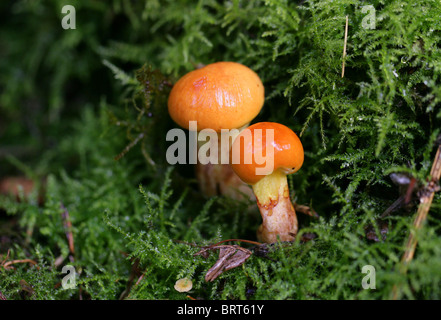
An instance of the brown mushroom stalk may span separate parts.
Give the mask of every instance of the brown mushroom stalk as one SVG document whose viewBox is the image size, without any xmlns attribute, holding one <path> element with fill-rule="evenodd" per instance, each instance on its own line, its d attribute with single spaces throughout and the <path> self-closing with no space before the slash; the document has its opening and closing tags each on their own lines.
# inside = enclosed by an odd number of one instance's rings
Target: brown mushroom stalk
<svg viewBox="0 0 441 320">
<path fill-rule="evenodd" d="M 205 137 L 198 136 L 197 153 L 202 152 L 204 153 L 208 150 L 216 150 L 217 154 L 214 158 L 212 162 L 205 163 L 197 162 L 195 170 L 200 190 L 202 190 L 206 196 L 225 195 L 233 199 L 240 200 L 244 196 L 252 200 L 254 199 L 254 194 L 250 189 L 235 173 L 230 166 L 229 161 L 232 143 L 237 136 L 249 124 L 239 129 L 234 129 L 227 132 L 217 133 L 217 138 L 214 143 L 211 138 L 206 141 Z M 210 152 L 206 153 L 211 156 Z"/>
<path fill-rule="evenodd" d="M 173 87 L 168 100 L 168 108 L 171 118 L 181 127 L 189 129 L 189 123 L 196 120 L 198 130 L 213 129 L 219 136 L 218 140 L 208 142 L 206 146 L 202 143 L 198 143 L 198 155 L 202 147 L 211 149 L 213 143 L 218 143 L 218 162 L 198 163 L 196 167 L 196 173 L 201 190 L 205 195 L 210 196 L 220 194 L 227 194 L 236 198 L 240 198 L 240 193 L 236 189 L 247 193 L 249 191 L 231 169 L 229 165 L 220 161 L 228 157 L 227 151 L 230 149 L 231 143 L 224 144 L 223 151 L 219 142 L 222 131 L 242 128 L 247 126 L 249 122 L 257 116 L 263 106 L 264 100 L 264 87 L 258 75 L 246 66 L 233 62 L 216 62 L 190 72 L 178 80 Z"/>
</svg>

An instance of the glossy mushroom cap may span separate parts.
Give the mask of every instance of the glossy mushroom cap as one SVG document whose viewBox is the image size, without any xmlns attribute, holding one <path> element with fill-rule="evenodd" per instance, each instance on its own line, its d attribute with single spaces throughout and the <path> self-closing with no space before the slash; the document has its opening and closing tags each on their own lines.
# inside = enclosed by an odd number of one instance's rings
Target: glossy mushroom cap
<svg viewBox="0 0 441 320">
<path fill-rule="evenodd" d="M 188 129 L 190 121 L 197 121 L 198 130 L 209 128 L 218 132 L 222 129 L 228 129 L 239 128 L 248 123 L 258 115 L 264 103 L 264 87 L 258 75 L 249 68 L 241 64 L 233 62 L 217 62 L 190 72 L 177 81 L 170 93 L 168 103 L 168 110 L 171 117 L 181 127 Z"/>
<path fill-rule="evenodd" d="M 300 169 L 304 160 L 304 152 L 302 144 L 297 135 L 289 128 L 281 124 L 272 122 L 261 122 L 250 126 L 241 133 L 235 140 L 232 147 L 232 154 L 231 165 L 235 173 L 245 182 L 252 185 L 260 181 L 263 177 L 272 173 L 278 170 L 286 174 L 294 173 Z M 264 174 L 257 174 L 257 168 L 262 168 L 266 167 L 267 163 L 262 163 L 263 158 L 267 161 L 273 161 L 273 166 L 268 166 L 273 170 Z M 273 158 L 266 157 L 269 147 L 273 147 Z M 246 158 L 248 155 L 253 155 L 250 160 Z M 260 160 L 255 154 L 263 156 Z M 273 134 L 273 139 L 271 139 L 271 131 Z"/>
</svg>

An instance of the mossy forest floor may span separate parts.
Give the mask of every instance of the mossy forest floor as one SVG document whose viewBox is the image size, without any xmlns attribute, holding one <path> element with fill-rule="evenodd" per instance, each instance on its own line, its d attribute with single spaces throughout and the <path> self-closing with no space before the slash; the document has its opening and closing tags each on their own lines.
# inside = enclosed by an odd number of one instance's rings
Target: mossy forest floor
<svg viewBox="0 0 441 320">
<path fill-rule="evenodd" d="M 10 300 L 113 299 L 272 299 L 441 299 L 441 196 L 436 191 L 422 227 L 413 226 L 421 198 L 437 190 L 436 183 L 426 189 L 439 141 L 441 118 L 441 2 L 437 0 L 403 1 L 308 0 L 302 1 L 275 0 L 189 1 L 185 0 L 105 1 L 2 1 L 0 5 L 0 178 L 3 188 L 17 176 L 26 179 L 16 195 L 0 194 L 0 298 Z M 302 169 L 289 177 L 291 197 L 297 204 L 311 207 L 320 215 L 317 219 L 298 213 L 300 231 L 295 242 L 264 246 L 238 241 L 221 243 L 249 249 L 252 254 L 242 265 L 224 272 L 212 281 L 205 281 L 206 273 L 218 259 L 218 251 L 205 258 L 195 254 L 203 248 L 232 238 L 256 241 L 256 230 L 261 222 L 260 213 L 250 203 L 235 201 L 221 195 L 209 198 L 200 193 L 192 165 L 168 165 L 165 155 L 170 142 L 165 139 L 167 131 L 176 126 L 167 113 L 167 98 L 172 84 L 187 71 L 217 61 L 237 61 L 259 73 L 265 87 L 265 105 L 255 121 L 273 121 L 285 124 L 300 136 L 306 153 Z M 76 14 L 75 30 L 62 28 L 62 7 L 73 4 Z M 415 254 L 406 265 L 402 259 L 410 233 L 417 239 Z M 177 279 L 190 278 L 192 290 L 179 293 L 174 287 Z M 390 207 L 399 199 L 406 199 L 399 206 Z M 75 280 L 63 281 L 75 272 Z"/>
</svg>

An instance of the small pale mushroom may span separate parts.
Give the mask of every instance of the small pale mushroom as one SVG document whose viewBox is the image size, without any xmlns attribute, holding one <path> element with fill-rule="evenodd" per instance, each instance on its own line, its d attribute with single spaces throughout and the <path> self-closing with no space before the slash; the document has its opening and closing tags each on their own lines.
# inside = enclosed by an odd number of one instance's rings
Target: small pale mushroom
<svg viewBox="0 0 441 320">
<path fill-rule="evenodd" d="M 232 153 L 233 157 L 231 166 L 238 176 L 246 183 L 252 186 L 263 221 L 257 232 L 258 241 L 269 243 L 275 243 L 278 238 L 282 241 L 290 241 L 294 240 L 298 230 L 298 223 L 296 213 L 290 198 L 287 179 L 287 175 L 298 171 L 304 162 L 304 153 L 301 141 L 293 131 L 284 125 L 272 122 L 262 122 L 254 124 L 243 131 L 235 140 L 232 147 Z M 266 168 L 258 157 L 266 156 L 266 162 L 273 165 Z"/>
<path fill-rule="evenodd" d="M 187 292 L 191 290 L 193 285 L 191 280 L 187 278 L 182 278 L 178 280 L 177 280 L 173 288 L 179 292 Z"/>
<path fill-rule="evenodd" d="M 201 164 L 198 160 L 196 167 L 196 174 L 201 191 L 208 196 L 213 196 L 219 194 L 227 195 L 233 198 L 241 198 L 241 193 L 247 194 L 253 199 L 252 191 L 234 173 L 228 163 L 221 163 L 220 159 L 228 159 L 232 142 L 239 132 L 244 128 L 259 114 L 264 103 L 264 87 L 258 75 L 248 67 L 239 63 L 222 61 L 210 64 L 186 74 L 176 82 L 170 93 L 168 101 L 168 110 L 171 117 L 179 126 L 190 130 L 190 122 L 197 121 L 197 130 L 210 129 L 214 130 L 218 136 L 218 140 L 207 143 L 217 143 L 218 157 L 218 163 Z M 221 144 L 221 129 L 231 130 L 226 145 Z M 198 150 L 202 146 L 198 141 Z"/>
</svg>

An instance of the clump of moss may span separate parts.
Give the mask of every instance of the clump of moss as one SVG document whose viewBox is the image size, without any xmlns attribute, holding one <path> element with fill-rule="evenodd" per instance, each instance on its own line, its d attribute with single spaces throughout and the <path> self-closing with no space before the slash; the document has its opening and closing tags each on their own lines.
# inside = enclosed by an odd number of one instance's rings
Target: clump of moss
<svg viewBox="0 0 441 320">
<path fill-rule="evenodd" d="M 406 274 L 400 273 L 400 261 L 418 202 L 417 192 L 407 206 L 393 211 L 385 220 L 388 229 L 378 227 L 378 218 L 403 192 L 390 178 L 390 173 L 403 173 L 415 177 L 421 187 L 429 175 L 440 125 L 441 4 L 436 0 L 361 3 L 353 0 L 313 1 L 258 0 L 221 2 L 213 1 L 149 1 L 131 2 L 115 0 L 107 4 L 91 4 L 78 0 L 78 29 L 67 31 L 51 27 L 59 22 L 60 2 L 19 2 L 14 5 L 0 5 L 9 12 L 0 34 L 10 45 L 0 58 L 3 70 L 0 82 L 6 88 L 1 99 L 2 118 L 0 134 L 9 145 L 0 148 L 0 175 L 25 174 L 36 181 L 46 181 L 44 202 L 39 201 L 36 192 L 20 202 L 2 195 L 0 199 L 0 230 L 9 230 L 2 234 L 1 262 L 30 259 L 35 263 L 15 263 L 12 268 L 0 267 L 0 293 L 8 299 L 183 299 L 187 296 L 206 299 L 388 299 L 395 285 L 399 285 L 402 299 L 440 299 L 440 195 L 436 193 L 425 228 L 417 233 L 419 246 Z M 249 203 L 239 203 L 221 196 L 207 199 L 199 193 L 191 164 L 171 167 L 166 163 L 166 131 L 175 126 L 167 115 L 166 101 L 171 86 L 178 77 L 198 65 L 223 60 L 232 60 L 246 64 L 260 75 L 266 88 L 265 106 L 255 121 L 277 121 L 289 126 L 300 135 L 305 151 L 304 167 L 288 180 L 296 203 L 310 205 L 321 217 L 317 220 L 299 216 L 301 230 L 296 243 L 276 243 L 261 254 L 255 252 L 242 266 L 221 274 L 214 282 L 205 282 L 204 274 L 216 260 L 215 254 L 205 259 L 194 255 L 200 247 L 234 238 L 253 240 L 260 218 L 257 211 L 249 212 Z M 76 289 L 62 290 L 63 265 L 72 265 L 78 274 Z M 362 289 L 363 266 L 372 265 L 376 272 L 376 289 Z M 173 287 L 177 279 L 190 278 L 194 285 L 190 293 L 178 293 Z M 375 10 L 375 29 L 363 27 L 368 14 L 363 5 Z M 347 54 L 342 78 L 342 58 L 346 17 L 348 21 Z M 74 243 L 74 253 L 66 235 L 66 210 Z M 18 35 L 15 27 L 22 18 L 27 21 Z M 377 242 L 365 236 L 368 228 L 376 235 Z M 299 241 L 305 233 L 316 235 L 309 241 Z M 35 50 L 27 50 L 30 37 L 36 42 Z"/>
</svg>

